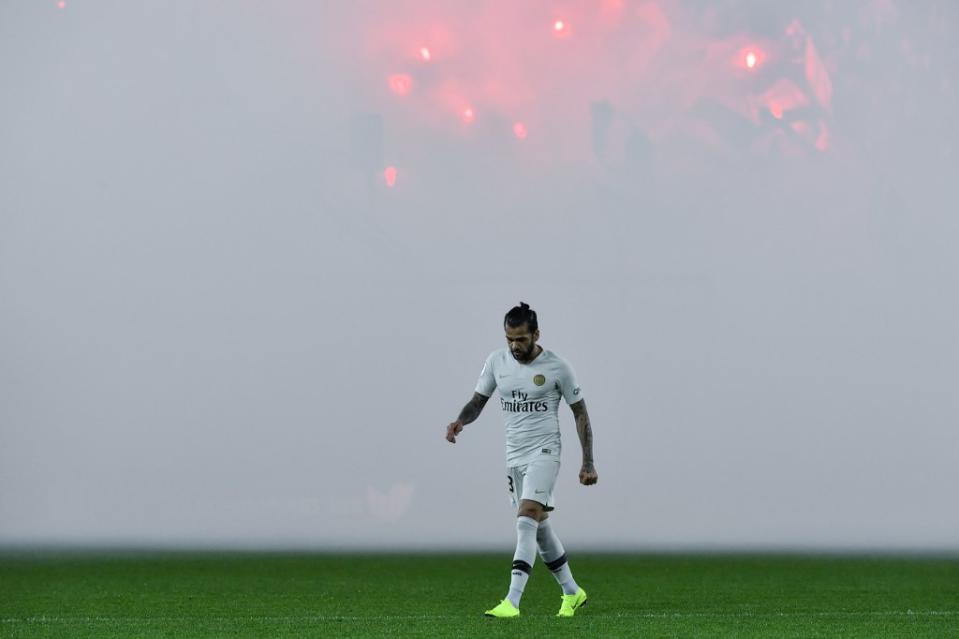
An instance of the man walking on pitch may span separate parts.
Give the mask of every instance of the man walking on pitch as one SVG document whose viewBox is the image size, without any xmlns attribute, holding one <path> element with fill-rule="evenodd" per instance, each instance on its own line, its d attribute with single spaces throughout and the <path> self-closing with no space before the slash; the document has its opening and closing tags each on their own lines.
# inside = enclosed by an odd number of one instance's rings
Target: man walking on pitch
<svg viewBox="0 0 959 639">
<path fill-rule="evenodd" d="M 548 512 L 554 509 L 553 488 L 559 470 L 561 445 L 558 412 L 560 397 L 566 400 L 574 415 L 584 458 L 578 479 L 585 485 L 595 484 L 598 478 L 593 464 L 591 427 L 584 400 L 572 369 L 566 360 L 536 344 L 540 336 L 536 314 L 525 302 L 506 313 L 504 326 L 508 348 L 495 351 L 487 358 L 472 398 L 462 410 L 458 418 L 447 427 L 446 439 L 453 444 L 464 427 L 478 417 L 495 389 L 499 392 L 506 429 L 508 490 L 514 507 L 518 507 L 516 524 L 517 542 L 507 597 L 494 608 L 485 612 L 486 616 L 503 618 L 520 616 L 520 601 L 534 562 L 537 550 L 563 590 L 561 607 L 557 616 L 571 618 L 588 597 L 573 579 L 564 548 L 548 520 Z"/>
</svg>

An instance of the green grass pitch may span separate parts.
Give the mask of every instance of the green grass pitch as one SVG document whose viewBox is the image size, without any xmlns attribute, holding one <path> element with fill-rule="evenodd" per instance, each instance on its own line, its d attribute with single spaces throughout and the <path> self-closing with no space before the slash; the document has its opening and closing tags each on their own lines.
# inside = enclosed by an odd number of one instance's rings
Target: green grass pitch
<svg viewBox="0 0 959 639">
<path fill-rule="evenodd" d="M 394 555 L 165 553 L 117 554 L 10 552 L 0 555 L 0 637 L 461 637 L 864 637 L 959 637 L 959 558 L 864 556 L 666 555 L 572 555 L 573 573 L 591 597 L 574 619 L 556 619 L 560 590 L 546 568 L 538 561 L 524 596 L 521 619 L 487 620 L 481 612 L 497 603 L 507 590 L 511 554 L 420 554 Z"/>
</svg>

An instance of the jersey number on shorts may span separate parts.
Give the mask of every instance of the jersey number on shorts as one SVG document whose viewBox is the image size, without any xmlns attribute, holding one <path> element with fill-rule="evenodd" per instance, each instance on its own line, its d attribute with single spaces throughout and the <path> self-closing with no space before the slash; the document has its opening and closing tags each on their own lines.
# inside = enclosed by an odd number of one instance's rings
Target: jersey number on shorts
<svg viewBox="0 0 959 639">
<path fill-rule="evenodd" d="M 513 477 L 508 475 L 507 477 L 509 484 L 509 491 L 510 493 L 514 493 L 514 484 Z"/>
</svg>

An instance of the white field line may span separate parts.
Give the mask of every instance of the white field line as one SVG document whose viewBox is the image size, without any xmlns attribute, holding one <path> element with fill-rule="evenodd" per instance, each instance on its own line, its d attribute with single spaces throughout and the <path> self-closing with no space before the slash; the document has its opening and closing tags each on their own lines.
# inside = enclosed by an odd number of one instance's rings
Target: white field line
<svg viewBox="0 0 959 639">
<path fill-rule="evenodd" d="M 336 621 L 423 620 L 462 619 L 464 615 L 385 615 L 363 616 L 337 615 L 305 615 L 301 616 L 270 616 L 202 617 L 190 616 L 164 617 L 50 616 L 10 617 L 0 619 L 2 624 L 78 624 L 82 623 L 121 624 L 149 624 L 204 621 L 221 623 L 230 622 L 301 623 Z M 678 612 L 636 613 L 584 614 L 592 619 L 759 619 L 794 618 L 945 617 L 959 616 L 959 610 L 914 610 L 901 611 L 859 611 L 786 612 L 753 613 L 749 612 L 685 613 Z"/>
</svg>

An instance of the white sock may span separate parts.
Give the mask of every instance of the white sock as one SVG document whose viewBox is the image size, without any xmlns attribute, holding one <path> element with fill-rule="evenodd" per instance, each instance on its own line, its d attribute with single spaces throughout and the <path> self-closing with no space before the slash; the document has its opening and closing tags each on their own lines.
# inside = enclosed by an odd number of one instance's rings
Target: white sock
<svg viewBox="0 0 959 639">
<path fill-rule="evenodd" d="M 553 531 L 548 519 L 539 523 L 536 538 L 540 555 L 544 562 L 551 571 L 565 594 L 575 594 L 578 590 L 578 586 L 573 578 L 562 543 Z"/>
<path fill-rule="evenodd" d="M 537 540 L 537 531 L 539 524 L 536 520 L 524 516 L 516 518 L 517 544 L 513 560 L 509 592 L 507 598 L 518 608 L 533 565 L 535 561 Z"/>
</svg>

